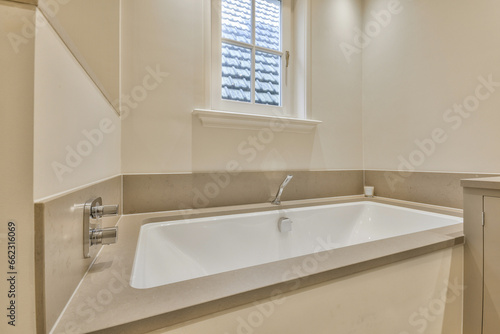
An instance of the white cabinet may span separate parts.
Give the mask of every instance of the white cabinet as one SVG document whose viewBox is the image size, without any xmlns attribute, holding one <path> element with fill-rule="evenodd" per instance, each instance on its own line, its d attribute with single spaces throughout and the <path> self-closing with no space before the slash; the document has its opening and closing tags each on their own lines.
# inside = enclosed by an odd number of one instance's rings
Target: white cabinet
<svg viewBox="0 0 500 334">
<path fill-rule="evenodd" d="M 500 334 L 500 178 L 493 178 L 462 180 L 462 185 L 464 189 L 464 232 L 465 236 L 464 259 L 464 281 L 465 285 L 464 296 L 464 315 L 463 334 Z"/>
<path fill-rule="evenodd" d="M 500 333 L 500 198 L 496 197 L 491 197 L 485 196 L 484 199 L 484 250 L 483 254 L 484 258 L 484 267 L 483 271 L 484 281 L 483 304 L 484 305 L 483 314 L 483 334 L 496 334 Z"/>
</svg>

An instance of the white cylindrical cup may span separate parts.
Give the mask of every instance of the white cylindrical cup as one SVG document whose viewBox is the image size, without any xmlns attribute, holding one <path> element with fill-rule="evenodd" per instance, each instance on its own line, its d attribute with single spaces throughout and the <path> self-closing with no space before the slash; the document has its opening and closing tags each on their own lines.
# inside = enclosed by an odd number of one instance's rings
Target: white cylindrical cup
<svg viewBox="0 0 500 334">
<path fill-rule="evenodd" d="M 364 195 L 367 197 L 373 197 L 374 195 L 374 187 L 372 186 L 365 186 L 364 189 Z"/>
</svg>

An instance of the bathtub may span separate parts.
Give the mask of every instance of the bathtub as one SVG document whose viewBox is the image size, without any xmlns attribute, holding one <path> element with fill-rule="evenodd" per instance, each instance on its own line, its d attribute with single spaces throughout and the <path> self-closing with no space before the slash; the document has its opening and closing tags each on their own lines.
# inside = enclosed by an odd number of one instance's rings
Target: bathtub
<svg viewBox="0 0 500 334">
<path fill-rule="evenodd" d="M 146 289 L 268 263 L 374 241 L 462 223 L 462 218 L 402 207 L 367 201 L 287 209 L 259 212 L 145 224 L 141 227 L 136 249 L 130 284 L 134 289 Z M 285 226 L 280 231 L 279 224 L 280 218 L 288 218 L 291 222 L 291 230 L 287 231 Z"/>
</svg>

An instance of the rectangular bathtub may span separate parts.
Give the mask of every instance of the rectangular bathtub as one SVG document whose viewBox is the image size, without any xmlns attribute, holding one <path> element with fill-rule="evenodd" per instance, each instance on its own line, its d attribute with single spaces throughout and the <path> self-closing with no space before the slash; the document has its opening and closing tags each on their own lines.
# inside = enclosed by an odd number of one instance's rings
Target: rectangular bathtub
<svg viewBox="0 0 500 334">
<path fill-rule="evenodd" d="M 132 287 L 139 289 L 150 288 L 267 263 L 344 247 L 462 223 L 462 218 L 373 202 L 355 202 L 259 212 L 145 224 L 141 228 L 136 251 L 130 283 Z M 292 220 L 292 230 L 288 232 L 279 232 L 278 223 L 283 216 Z"/>
</svg>

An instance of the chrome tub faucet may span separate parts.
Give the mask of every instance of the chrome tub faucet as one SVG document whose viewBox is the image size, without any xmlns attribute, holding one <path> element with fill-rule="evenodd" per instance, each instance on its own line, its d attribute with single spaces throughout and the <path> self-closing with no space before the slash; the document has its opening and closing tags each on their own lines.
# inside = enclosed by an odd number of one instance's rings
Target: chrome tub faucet
<svg viewBox="0 0 500 334">
<path fill-rule="evenodd" d="M 276 195 L 274 199 L 271 203 L 275 205 L 280 205 L 281 203 L 281 196 L 284 189 L 293 177 L 293 175 L 287 175 L 283 182 L 282 182 Z"/>
</svg>

